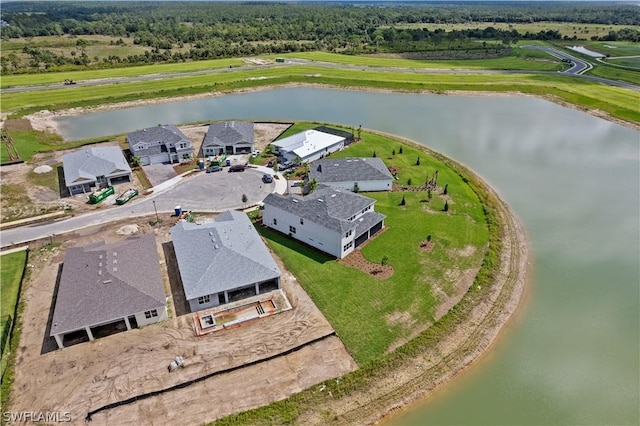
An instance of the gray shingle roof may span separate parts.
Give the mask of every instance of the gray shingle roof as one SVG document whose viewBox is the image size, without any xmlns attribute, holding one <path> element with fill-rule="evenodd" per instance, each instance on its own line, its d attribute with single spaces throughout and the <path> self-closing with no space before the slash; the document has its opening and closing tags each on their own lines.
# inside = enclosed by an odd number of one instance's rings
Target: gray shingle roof
<svg viewBox="0 0 640 426">
<path fill-rule="evenodd" d="M 380 158 L 345 158 L 343 159 L 325 159 L 314 161 L 310 168 L 309 179 L 316 179 L 317 183 L 328 182 L 336 182 L 393 180 L 393 176 L 389 171 Z"/>
<path fill-rule="evenodd" d="M 342 233 L 357 227 L 357 221 L 349 221 L 348 219 L 357 214 L 367 207 L 375 203 L 374 199 L 348 191 L 343 191 L 324 185 L 319 185 L 315 191 L 305 197 L 295 196 L 285 196 L 275 193 L 269 194 L 264 200 L 265 207 L 270 205 L 322 226 L 333 231 Z"/>
<path fill-rule="evenodd" d="M 211 124 L 204 139 L 203 147 L 214 146 L 223 146 L 241 144 L 254 144 L 254 122 L 234 121 L 228 121 Z"/>
<path fill-rule="evenodd" d="M 130 315 L 154 309 L 159 309 L 165 306 L 165 295 L 155 240 L 153 234 L 147 234 L 128 239 L 118 243 L 107 245 L 103 242 L 81 247 L 73 247 L 68 249 L 65 257 L 52 321 L 51 336 L 123 318 Z"/>
<path fill-rule="evenodd" d="M 158 154 L 162 152 L 167 152 L 166 146 L 172 143 L 175 145 L 182 141 L 187 142 L 189 151 L 191 148 L 191 141 L 174 125 L 158 125 L 160 126 L 150 127 L 132 132 L 127 135 L 127 139 L 131 152 L 137 156 L 142 156 Z M 136 149 L 135 144 L 142 143 L 148 145 L 141 149 Z"/>
<path fill-rule="evenodd" d="M 93 147 L 67 154 L 62 157 L 65 180 L 65 185 L 68 186 L 96 181 L 97 176 L 108 176 L 118 175 L 132 172 L 120 148 L 116 146 L 109 147 Z"/>
<path fill-rule="evenodd" d="M 371 228 L 378 223 L 385 219 L 386 216 L 380 213 L 373 211 L 371 211 L 366 213 L 361 217 L 355 220 L 357 227 L 355 233 L 356 238 L 360 236 Z"/>
<path fill-rule="evenodd" d="M 170 229 L 185 294 L 187 300 L 225 291 L 280 277 L 281 273 L 274 260 L 245 213 L 230 210 L 216 217 L 214 222 L 199 224 L 180 222 Z"/>
</svg>

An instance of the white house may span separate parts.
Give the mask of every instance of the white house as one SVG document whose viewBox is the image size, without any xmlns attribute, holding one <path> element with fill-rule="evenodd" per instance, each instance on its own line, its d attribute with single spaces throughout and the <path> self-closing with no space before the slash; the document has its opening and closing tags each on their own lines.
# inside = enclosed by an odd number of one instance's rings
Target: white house
<svg viewBox="0 0 640 426">
<path fill-rule="evenodd" d="M 230 210 L 216 217 L 215 221 L 201 224 L 181 222 L 171 228 L 172 239 L 186 300 L 189 304 L 190 310 L 194 312 L 275 290 L 280 288 L 280 270 L 251 222 L 245 213 Z"/>
<path fill-rule="evenodd" d="M 328 186 L 320 185 L 313 193 L 305 197 L 295 196 L 285 196 L 275 193 L 270 194 L 264 199 L 263 224 L 338 258 L 343 258 L 383 228 L 385 216 L 374 210 L 376 200 L 353 192 L 336 189 Z"/>
<path fill-rule="evenodd" d="M 130 149 L 132 155 L 140 158 L 140 164 L 145 165 L 167 163 L 175 163 L 188 162 L 193 158 L 192 145 L 190 140 L 174 125 L 158 125 L 160 126 L 146 128 L 132 132 L 127 135 L 127 139 Z"/>
<path fill-rule="evenodd" d="M 292 161 L 298 157 L 304 162 L 310 162 L 324 157 L 333 152 L 343 149 L 345 145 L 345 138 L 341 136 L 331 134 L 315 130 L 307 130 L 279 140 L 275 141 L 271 143 L 285 160 Z"/>
<path fill-rule="evenodd" d="M 372 191 L 388 191 L 392 189 L 393 176 L 389 171 L 380 158 L 347 158 L 343 159 L 324 159 L 315 161 L 311 166 L 309 170 L 308 180 L 315 179 L 318 184 L 325 184 L 338 189 L 353 191 L 361 191 L 365 192 Z"/>
</svg>

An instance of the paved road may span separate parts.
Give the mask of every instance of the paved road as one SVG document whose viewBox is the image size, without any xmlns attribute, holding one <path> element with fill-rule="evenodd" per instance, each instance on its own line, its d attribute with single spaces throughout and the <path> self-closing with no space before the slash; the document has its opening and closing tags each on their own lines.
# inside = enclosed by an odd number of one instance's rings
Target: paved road
<svg viewBox="0 0 640 426">
<path fill-rule="evenodd" d="M 181 206 L 183 210 L 210 212 L 216 212 L 246 207 L 260 202 L 271 192 L 285 193 L 286 189 L 286 180 L 282 177 L 269 184 L 262 183 L 261 177 L 265 173 L 272 173 L 272 170 L 264 167 L 248 168 L 242 173 L 228 173 L 226 170 L 208 174 L 201 172 L 182 178 L 176 178 L 174 186 L 160 185 L 154 194 L 131 202 L 121 206 L 114 206 L 94 212 L 45 223 L 34 224 L 0 232 L 0 247 L 4 247 L 88 227 L 131 217 L 154 214 L 156 208 L 159 213 L 173 213 L 176 206 Z M 242 203 L 242 194 L 247 195 L 248 203 Z"/>
<path fill-rule="evenodd" d="M 565 74 L 580 75 L 594 67 L 588 62 L 562 51 L 557 49 L 546 46 L 537 46 L 529 45 L 522 47 L 527 49 L 544 51 L 550 55 L 563 60 L 570 61 L 571 65 L 570 69 L 562 72 Z"/>
</svg>

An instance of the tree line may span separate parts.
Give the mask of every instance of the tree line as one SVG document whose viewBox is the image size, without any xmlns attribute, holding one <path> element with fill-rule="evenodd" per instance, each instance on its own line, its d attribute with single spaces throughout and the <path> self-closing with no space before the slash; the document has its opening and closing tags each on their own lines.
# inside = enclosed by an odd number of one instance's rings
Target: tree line
<svg viewBox="0 0 640 426">
<path fill-rule="evenodd" d="M 558 31 L 551 30 L 522 34 L 513 29 L 505 30 L 494 28 L 491 23 L 503 22 L 568 21 L 579 23 L 620 24 L 639 25 L 640 21 L 636 8 L 629 5 L 590 3 L 418 3 L 410 5 L 381 4 L 252 3 L 180 2 L 36 2 L 6 2 L 0 12 L 1 37 L 4 41 L 19 37 L 64 36 L 77 37 L 75 49 L 66 55 L 59 50 L 29 45 L 24 46 L 22 53 L 29 60 L 23 61 L 14 53 L 2 56 L 2 72 L 9 73 L 72 69 L 76 67 L 106 67 L 255 55 L 319 50 L 357 54 L 367 53 L 438 52 L 438 57 L 464 58 L 467 51 L 470 58 L 483 53 L 488 57 L 508 55 L 510 44 L 522 39 L 553 40 L 564 38 Z M 88 56 L 87 49 L 91 42 L 81 37 L 89 35 L 113 36 L 112 45 L 126 45 L 122 38 L 131 39 L 134 45 L 145 47 L 145 51 L 127 56 L 115 54 L 100 58 Z M 636 29 L 625 28 L 601 38 L 606 41 L 621 40 L 639 41 L 640 35 Z M 439 24 L 464 23 L 479 23 L 478 28 L 448 31 L 438 28 Z M 419 24 L 407 29 L 401 26 L 407 24 Z"/>
</svg>

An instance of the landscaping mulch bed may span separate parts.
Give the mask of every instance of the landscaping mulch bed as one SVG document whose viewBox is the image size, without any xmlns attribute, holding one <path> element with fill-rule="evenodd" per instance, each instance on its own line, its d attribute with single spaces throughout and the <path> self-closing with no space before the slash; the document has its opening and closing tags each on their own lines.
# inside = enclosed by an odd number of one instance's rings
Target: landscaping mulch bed
<svg viewBox="0 0 640 426">
<path fill-rule="evenodd" d="M 377 279 L 382 280 L 386 279 L 392 276 L 394 272 L 393 266 L 387 265 L 383 265 L 371 262 L 366 259 L 360 250 L 355 250 L 344 258 L 337 261 L 347 266 L 358 269 L 363 272 Z"/>
</svg>

